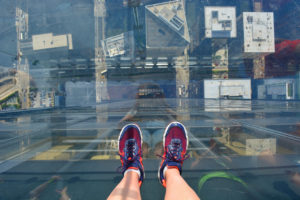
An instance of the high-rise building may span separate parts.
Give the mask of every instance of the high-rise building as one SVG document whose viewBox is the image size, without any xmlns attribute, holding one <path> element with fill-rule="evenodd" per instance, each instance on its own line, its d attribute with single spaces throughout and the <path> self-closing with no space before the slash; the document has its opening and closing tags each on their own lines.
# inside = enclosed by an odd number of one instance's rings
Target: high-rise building
<svg viewBox="0 0 300 200">
<path fill-rule="evenodd" d="M 257 85 L 257 98 L 260 99 L 271 99 L 284 100 L 288 100 L 295 99 L 296 80 L 295 79 L 287 78 L 273 78 L 271 79 L 264 79 L 261 83 Z"/>
<path fill-rule="evenodd" d="M 208 6 L 206 7 L 205 8 L 205 34 L 206 38 L 232 38 L 236 37 L 237 33 L 236 26 L 236 11 L 235 7 L 214 7 Z"/>
<path fill-rule="evenodd" d="M 72 50 L 73 48 L 72 36 L 71 34 L 59 35 L 55 36 L 51 33 L 48 33 L 46 34 L 32 35 L 32 47 L 34 51 L 49 49 L 60 48 L 67 48 L 68 50 Z"/>
<path fill-rule="evenodd" d="M 271 12 L 245 12 L 243 13 L 244 35 L 244 49 L 245 53 L 271 53 L 275 52 L 274 33 L 274 24 L 273 13 Z"/>
<path fill-rule="evenodd" d="M 228 73 L 229 69 L 228 68 L 229 64 L 228 57 L 228 47 L 227 40 L 225 39 L 214 39 L 212 43 L 212 79 L 228 79 Z"/>
<path fill-rule="evenodd" d="M 133 31 L 128 31 L 130 32 L 122 33 L 122 34 L 107 38 L 106 39 L 101 41 L 102 50 L 103 50 L 105 56 L 108 57 L 112 57 L 120 55 L 127 55 L 133 57 L 134 51 L 134 36 Z"/>
<path fill-rule="evenodd" d="M 188 44 L 189 44 L 190 40 L 189 32 L 185 14 L 184 6 L 181 1 L 171 1 L 167 2 L 149 5 L 146 6 L 146 40 L 147 56 L 159 57 L 160 56 L 176 56 L 181 55 Z"/>
<path fill-rule="evenodd" d="M 227 80 L 204 80 L 204 98 L 209 99 L 233 99 L 231 98 L 238 99 L 251 99 L 251 80 L 249 79 L 231 79 Z"/>
</svg>

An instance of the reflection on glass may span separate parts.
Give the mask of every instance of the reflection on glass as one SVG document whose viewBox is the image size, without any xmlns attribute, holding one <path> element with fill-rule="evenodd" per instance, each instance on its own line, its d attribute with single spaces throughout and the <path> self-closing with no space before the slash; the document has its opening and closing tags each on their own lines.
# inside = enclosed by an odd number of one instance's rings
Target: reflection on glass
<svg viewBox="0 0 300 200">
<path fill-rule="evenodd" d="M 147 164 L 145 190 L 158 187 L 158 192 L 153 194 L 153 199 L 163 198 L 163 192 L 156 179 L 158 161 L 156 154 L 162 153 L 162 136 L 165 126 L 172 121 L 180 121 L 188 128 L 190 143 L 189 150 L 190 158 L 185 162 L 183 176 L 202 199 L 300 199 L 299 185 L 300 77 L 300 43 L 299 2 L 295 0 L 212 1 L 174 0 L 118 0 L 114 1 L 98 0 L 91 1 L 77 0 L 72 2 L 65 0 L 36 0 L 24 1 L 0 1 L 0 195 L 0 199 L 20 199 L 24 198 L 41 199 L 57 198 L 92 199 L 103 195 L 107 196 L 121 176 L 115 171 L 119 165 L 118 144 L 118 135 L 122 126 L 128 123 L 137 123 L 142 129 L 144 138 L 143 151 Z M 83 188 L 81 193 L 77 188 Z"/>
</svg>

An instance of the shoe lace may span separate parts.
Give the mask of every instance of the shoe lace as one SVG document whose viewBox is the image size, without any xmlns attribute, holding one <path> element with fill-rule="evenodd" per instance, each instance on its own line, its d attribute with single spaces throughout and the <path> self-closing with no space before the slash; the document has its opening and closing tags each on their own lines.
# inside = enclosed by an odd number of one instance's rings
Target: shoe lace
<svg viewBox="0 0 300 200">
<path fill-rule="evenodd" d="M 183 155 L 183 157 L 181 156 L 182 148 L 180 143 L 178 142 L 174 142 L 167 146 L 168 150 L 167 153 L 165 157 L 157 154 L 157 156 L 163 159 L 167 159 L 165 160 L 169 161 L 182 162 L 190 157 L 190 155 L 186 154 Z"/>
<path fill-rule="evenodd" d="M 138 160 L 141 155 L 137 154 L 135 155 L 134 153 L 136 149 L 135 143 L 129 142 L 126 146 L 127 152 L 128 153 L 124 155 L 126 156 L 122 156 L 120 153 L 119 155 L 121 158 L 123 162 L 123 165 L 119 167 L 117 171 L 121 172 L 122 173 L 128 169 L 128 167 Z"/>
</svg>

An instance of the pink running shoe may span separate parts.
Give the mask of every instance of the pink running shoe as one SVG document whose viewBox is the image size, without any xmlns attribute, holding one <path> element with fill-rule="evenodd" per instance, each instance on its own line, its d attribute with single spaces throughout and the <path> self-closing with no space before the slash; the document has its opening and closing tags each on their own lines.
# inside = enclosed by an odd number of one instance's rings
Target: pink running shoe
<svg viewBox="0 0 300 200">
<path fill-rule="evenodd" d="M 141 187 L 141 185 L 144 179 L 144 169 L 142 161 L 142 133 L 138 125 L 134 124 L 131 124 L 124 126 L 121 131 L 119 137 L 119 153 L 122 166 L 121 167 L 121 171 L 123 175 L 126 170 L 129 169 L 139 170 L 140 172 L 140 178 L 139 183 Z"/>
<path fill-rule="evenodd" d="M 177 168 L 181 175 L 183 161 L 188 158 L 186 152 L 188 145 L 188 137 L 186 129 L 183 124 L 182 124 L 178 122 L 172 122 L 166 127 L 163 138 L 164 152 L 158 173 L 158 177 L 161 183 L 164 187 L 166 187 L 166 183 L 164 175 L 164 171 L 165 167 L 170 168 Z"/>
</svg>

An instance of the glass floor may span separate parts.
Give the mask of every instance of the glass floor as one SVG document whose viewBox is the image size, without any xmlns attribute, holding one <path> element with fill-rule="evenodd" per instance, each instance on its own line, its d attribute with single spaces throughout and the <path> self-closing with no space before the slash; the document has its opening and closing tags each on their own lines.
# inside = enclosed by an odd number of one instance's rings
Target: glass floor
<svg viewBox="0 0 300 200">
<path fill-rule="evenodd" d="M 0 200 L 106 199 L 123 176 L 117 171 L 121 164 L 118 153 L 118 138 L 121 128 L 128 123 L 137 123 L 143 131 L 143 155 L 146 177 L 141 189 L 143 199 L 164 199 L 165 190 L 158 181 L 157 174 L 162 148 L 162 137 L 165 127 L 172 121 L 182 122 L 187 128 L 189 135 L 188 159 L 184 163 L 182 176 L 203 200 L 254 200 L 300 200 L 300 17 L 300 0 L 294 0 L 12 0 L 0 0 Z"/>
<path fill-rule="evenodd" d="M 188 128 L 190 145 L 188 151 L 190 158 L 184 162 L 182 175 L 185 179 L 203 200 L 210 199 L 300 199 L 300 102 L 286 101 L 210 100 L 182 99 L 166 99 L 164 103 L 159 99 L 141 99 L 138 103 L 148 105 L 146 109 L 134 118 L 125 117 L 135 105 L 135 101 L 112 102 L 92 107 L 81 107 L 29 110 L 0 114 L 0 162 L 0 199 L 59 199 L 63 191 L 70 199 L 105 199 L 121 179 L 122 175 L 117 171 L 120 164 L 119 157 L 117 153 L 119 132 L 122 126 L 128 123 L 134 122 L 140 125 L 144 137 L 143 149 L 146 178 L 141 189 L 143 199 L 164 199 L 164 189 L 160 184 L 157 177 L 157 172 L 160 160 L 156 155 L 162 153 L 162 136 L 165 126 L 171 121 L 178 120 Z"/>
</svg>

